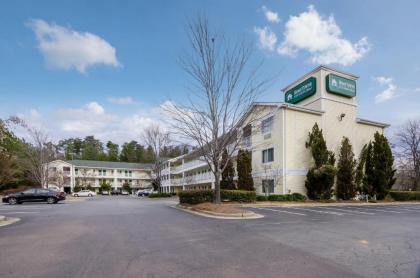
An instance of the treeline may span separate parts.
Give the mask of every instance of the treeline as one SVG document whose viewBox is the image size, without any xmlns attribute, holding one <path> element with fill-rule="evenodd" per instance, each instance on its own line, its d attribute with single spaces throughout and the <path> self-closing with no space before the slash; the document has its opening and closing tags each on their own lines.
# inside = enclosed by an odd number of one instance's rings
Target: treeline
<svg viewBox="0 0 420 278">
<path fill-rule="evenodd" d="M 83 160 L 115 161 L 139 163 L 154 163 L 154 156 L 152 146 L 145 146 L 133 140 L 125 143 L 121 146 L 111 141 L 104 143 L 92 136 L 88 136 L 83 139 L 79 138 L 70 138 L 59 141 L 57 146 L 59 150 L 63 155 L 66 160 L 82 159 Z M 160 153 L 160 157 L 165 158 L 173 158 L 188 153 L 189 149 L 187 145 L 181 145 L 179 146 L 164 146 Z"/>
</svg>

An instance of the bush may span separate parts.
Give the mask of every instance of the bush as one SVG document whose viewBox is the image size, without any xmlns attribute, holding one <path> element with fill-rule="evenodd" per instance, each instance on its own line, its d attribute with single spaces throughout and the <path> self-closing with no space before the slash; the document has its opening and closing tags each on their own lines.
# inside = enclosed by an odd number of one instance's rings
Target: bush
<svg viewBox="0 0 420 278">
<path fill-rule="evenodd" d="M 212 190 L 188 190 L 186 191 L 182 191 L 178 193 L 180 203 L 193 204 L 195 204 L 207 202 L 212 202 L 214 198 L 214 191 Z"/>
<path fill-rule="evenodd" d="M 257 196 L 257 201 L 305 201 L 306 199 L 307 198 L 303 195 L 299 193 L 294 193 L 292 194 L 272 194 L 267 196 L 261 195 Z"/>
<path fill-rule="evenodd" d="M 256 200 L 256 195 L 255 191 L 234 190 L 221 190 L 221 199 L 224 200 L 249 203 L 257 201 Z"/>
<path fill-rule="evenodd" d="M 257 201 L 267 201 L 268 200 L 268 196 L 262 195 L 257 195 L 256 198 Z"/>
<path fill-rule="evenodd" d="M 207 202 L 213 202 L 215 194 L 213 190 L 189 190 L 185 191 L 178 192 L 180 203 L 193 204 L 197 204 Z M 255 202 L 256 198 L 256 193 L 253 191 L 231 190 L 221 190 L 221 199 L 226 201 L 245 202 Z"/>
<path fill-rule="evenodd" d="M 399 201 L 420 201 L 420 191 L 390 191 L 389 194 L 394 200 Z"/>
<path fill-rule="evenodd" d="M 326 200 L 330 199 L 333 195 L 333 190 L 334 180 L 336 172 L 336 168 L 331 165 L 325 165 L 319 168 L 312 168 L 308 171 L 307 178 L 305 182 L 305 186 L 307 189 L 307 194 L 310 199 L 321 200 Z"/>
<path fill-rule="evenodd" d="M 164 198 L 170 197 L 174 196 L 170 193 L 165 193 L 161 192 L 163 193 L 151 193 L 147 196 L 150 198 Z"/>
<path fill-rule="evenodd" d="M 73 190 L 74 192 L 78 192 L 81 191 L 82 188 L 78 185 L 74 186 Z"/>
</svg>

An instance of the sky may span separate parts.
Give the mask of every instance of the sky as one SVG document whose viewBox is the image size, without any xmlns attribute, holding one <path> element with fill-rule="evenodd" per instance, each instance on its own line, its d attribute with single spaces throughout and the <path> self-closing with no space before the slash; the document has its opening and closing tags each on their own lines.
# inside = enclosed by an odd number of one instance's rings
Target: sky
<svg viewBox="0 0 420 278">
<path fill-rule="evenodd" d="M 188 21 L 200 14 L 205 15 L 214 29 L 230 38 L 247 40 L 254 46 L 253 61 L 263 61 L 262 72 L 275 80 L 270 88 L 260 97 L 260 101 L 284 101 L 282 88 L 321 64 L 326 65 L 355 74 L 360 77 L 357 83 L 358 117 L 392 124 L 387 133 L 390 137 L 406 120 L 420 117 L 420 19 L 420 1 L 352 1 L 242 1 L 238 0 L 220 1 L 93 1 L 66 0 L 56 1 L 35 1 L 5 0 L 0 2 L 0 118 L 17 115 L 32 125 L 45 130 L 53 141 L 65 138 L 93 135 L 104 141 L 112 140 L 120 144 L 132 140 L 141 141 L 141 131 L 148 125 L 161 122 L 164 118 L 160 106 L 169 100 L 181 104 L 188 96 L 188 79 L 179 62 L 181 56 L 189 47 L 186 29 Z"/>
</svg>

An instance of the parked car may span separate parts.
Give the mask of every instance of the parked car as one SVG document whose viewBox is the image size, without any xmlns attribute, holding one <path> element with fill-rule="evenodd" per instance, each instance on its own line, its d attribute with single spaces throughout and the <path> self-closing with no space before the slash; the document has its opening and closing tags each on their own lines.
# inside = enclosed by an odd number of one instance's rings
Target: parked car
<svg viewBox="0 0 420 278">
<path fill-rule="evenodd" d="M 62 200 L 66 200 L 66 194 L 63 192 L 58 192 L 53 190 L 40 188 L 31 188 L 25 190 L 7 194 L 7 195 L 2 198 L 2 202 L 12 204 L 10 205 L 19 204 L 25 202 L 46 202 L 49 204 L 54 204 Z"/>
<path fill-rule="evenodd" d="M 118 195 L 121 193 L 117 190 L 113 190 L 112 192 L 111 190 L 111 195 Z"/>
<path fill-rule="evenodd" d="M 142 197 L 147 196 L 151 193 L 155 193 L 156 192 L 152 189 L 154 188 L 145 188 L 147 189 L 140 190 L 137 192 L 137 196 Z"/>
<path fill-rule="evenodd" d="M 106 190 L 105 190 L 100 193 L 103 195 L 110 195 L 110 192 Z"/>
<path fill-rule="evenodd" d="M 96 196 L 96 193 L 92 191 L 88 190 L 81 190 L 81 191 L 73 193 L 73 196 L 76 197 L 91 197 Z"/>
<path fill-rule="evenodd" d="M 121 190 L 121 195 L 129 195 L 129 192 L 124 190 L 122 192 Z"/>
</svg>

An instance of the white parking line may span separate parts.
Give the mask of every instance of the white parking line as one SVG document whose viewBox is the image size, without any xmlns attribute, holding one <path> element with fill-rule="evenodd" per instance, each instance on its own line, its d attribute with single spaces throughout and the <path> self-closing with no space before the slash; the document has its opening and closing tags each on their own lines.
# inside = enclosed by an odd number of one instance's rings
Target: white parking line
<svg viewBox="0 0 420 278">
<path fill-rule="evenodd" d="M 401 210 L 415 212 L 420 212 L 420 210 L 413 209 L 409 209 L 401 207 L 396 207 L 396 209 Z"/>
<path fill-rule="evenodd" d="M 317 210 L 304 208 L 289 207 L 285 207 L 289 209 L 293 209 L 304 210 L 314 212 L 327 214 L 338 215 L 343 215 L 343 213 L 336 212 L 324 211 Z"/>
<path fill-rule="evenodd" d="M 366 210 L 370 211 L 369 210 L 384 212 L 397 213 L 403 213 L 401 212 L 390 210 L 381 209 L 371 208 L 369 206 L 369 209 L 367 205 L 366 207 L 357 207 L 357 209 Z"/>
<path fill-rule="evenodd" d="M 254 207 L 254 208 L 262 210 L 266 210 L 278 212 L 291 214 L 305 216 L 307 215 L 302 213 L 291 212 L 283 210 L 272 209 L 268 208 L 264 208 Z"/>
<path fill-rule="evenodd" d="M 38 213 L 40 212 L 35 212 L 31 211 L 33 212 L 25 211 L 12 211 L 8 212 L 3 212 L 1 213 L 10 214 L 27 214 L 34 213 Z"/>
<path fill-rule="evenodd" d="M 322 206 L 324 207 L 317 207 L 320 208 L 334 210 L 343 211 L 347 213 L 362 214 L 370 215 L 374 215 L 376 213 L 362 212 L 364 211 L 354 210 L 346 209 L 342 209 L 331 207 L 326 207 Z"/>
</svg>

